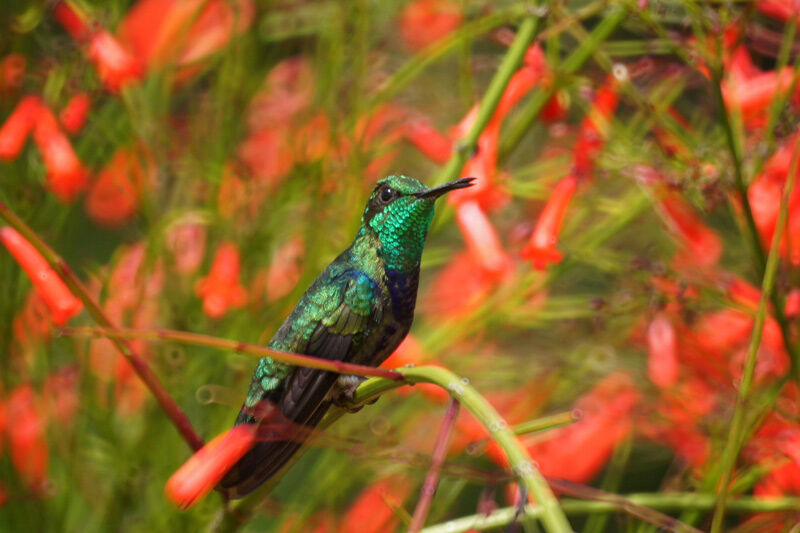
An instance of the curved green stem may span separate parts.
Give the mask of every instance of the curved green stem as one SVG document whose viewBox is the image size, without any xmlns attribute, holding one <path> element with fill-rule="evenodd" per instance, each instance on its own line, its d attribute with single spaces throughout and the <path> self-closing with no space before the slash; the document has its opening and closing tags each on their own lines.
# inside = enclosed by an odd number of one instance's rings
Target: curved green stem
<svg viewBox="0 0 800 533">
<path fill-rule="evenodd" d="M 518 509 L 514 507 L 499 509 L 488 515 L 478 514 L 460 518 L 425 528 L 421 533 L 461 533 L 471 530 L 486 530 L 500 528 L 509 524 L 516 519 L 526 523 L 541 519 L 542 509 L 537 506 L 527 506 L 524 514 L 517 518 Z M 673 512 L 684 510 L 694 510 L 705 511 L 712 508 L 716 501 L 714 495 L 691 493 L 667 494 L 656 493 L 626 494 L 627 499 L 637 504 L 662 511 Z M 729 503 L 729 511 L 739 513 L 793 511 L 800 508 L 800 498 L 784 498 L 772 500 L 765 500 L 748 497 L 743 497 Z M 590 501 L 567 499 L 561 502 L 561 507 L 566 514 L 575 515 L 582 515 L 600 513 L 609 513 L 619 511 L 619 507 L 611 502 Z"/>
</svg>

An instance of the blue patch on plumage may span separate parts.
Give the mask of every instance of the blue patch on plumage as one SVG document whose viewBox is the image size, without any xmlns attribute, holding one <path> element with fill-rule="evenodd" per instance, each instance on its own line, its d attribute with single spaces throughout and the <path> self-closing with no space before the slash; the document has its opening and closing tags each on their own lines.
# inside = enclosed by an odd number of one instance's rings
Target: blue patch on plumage
<svg viewBox="0 0 800 533">
<path fill-rule="evenodd" d="M 390 293 L 394 317 L 401 323 L 409 322 L 413 319 L 419 279 L 419 273 L 417 269 L 411 272 L 403 272 L 386 268 L 387 287 Z"/>
</svg>

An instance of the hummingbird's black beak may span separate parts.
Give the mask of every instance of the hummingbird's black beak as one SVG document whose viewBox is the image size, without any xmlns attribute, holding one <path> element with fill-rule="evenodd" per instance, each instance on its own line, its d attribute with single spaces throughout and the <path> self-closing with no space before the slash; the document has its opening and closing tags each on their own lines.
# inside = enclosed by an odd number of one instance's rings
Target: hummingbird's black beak
<svg viewBox="0 0 800 533">
<path fill-rule="evenodd" d="M 473 181 L 477 178 L 473 177 L 466 177 L 451 181 L 440 186 L 425 190 L 414 194 L 417 198 L 437 198 L 450 191 L 469 187 L 473 185 Z"/>
</svg>

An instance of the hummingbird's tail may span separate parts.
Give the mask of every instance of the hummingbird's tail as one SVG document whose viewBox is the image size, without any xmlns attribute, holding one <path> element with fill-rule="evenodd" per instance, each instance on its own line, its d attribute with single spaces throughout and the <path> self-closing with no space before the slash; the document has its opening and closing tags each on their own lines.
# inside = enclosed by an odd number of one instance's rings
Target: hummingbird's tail
<svg viewBox="0 0 800 533">
<path fill-rule="evenodd" d="M 232 499 L 241 498 L 253 491 L 286 466 L 325 414 L 330 406 L 330 401 L 325 398 L 338 377 L 335 373 L 307 368 L 297 368 L 283 388 L 263 393 L 262 402 L 277 410 L 273 415 L 266 415 L 258 422 L 250 409 L 243 405 L 236 422 L 237 425 L 244 423 L 260 423 L 263 429 L 273 424 L 282 428 L 277 432 L 280 436 L 271 438 L 263 432 L 258 436 L 262 439 L 232 467 L 221 481 L 219 487 Z"/>
</svg>

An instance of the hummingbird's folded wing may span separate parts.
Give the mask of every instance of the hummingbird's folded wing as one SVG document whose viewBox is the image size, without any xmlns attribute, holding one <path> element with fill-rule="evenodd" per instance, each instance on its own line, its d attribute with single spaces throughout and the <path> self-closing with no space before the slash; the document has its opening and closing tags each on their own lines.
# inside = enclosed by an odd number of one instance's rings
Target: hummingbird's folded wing
<svg viewBox="0 0 800 533">
<path fill-rule="evenodd" d="M 363 272 L 356 269 L 335 270 L 329 269 L 310 287 L 270 344 L 274 348 L 333 360 L 348 361 L 358 359 L 365 340 L 382 319 L 383 311 L 379 285 Z M 255 398 L 276 403 L 282 416 L 296 424 L 312 427 L 317 424 L 328 407 L 326 398 L 339 374 L 304 367 L 284 368 L 274 365 L 260 365 L 268 372 L 274 368 L 285 375 L 277 386 L 266 391 L 263 384 L 272 384 L 271 375 L 255 372 L 248 398 L 236 423 L 253 422 L 253 417 L 247 414 Z M 281 468 L 302 444 L 296 440 L 260 442 L 235 465 L 222 481 L 221 487 L 227 489 L 232 497 L 240 497 L 255 489 Z"/>
</svg>

